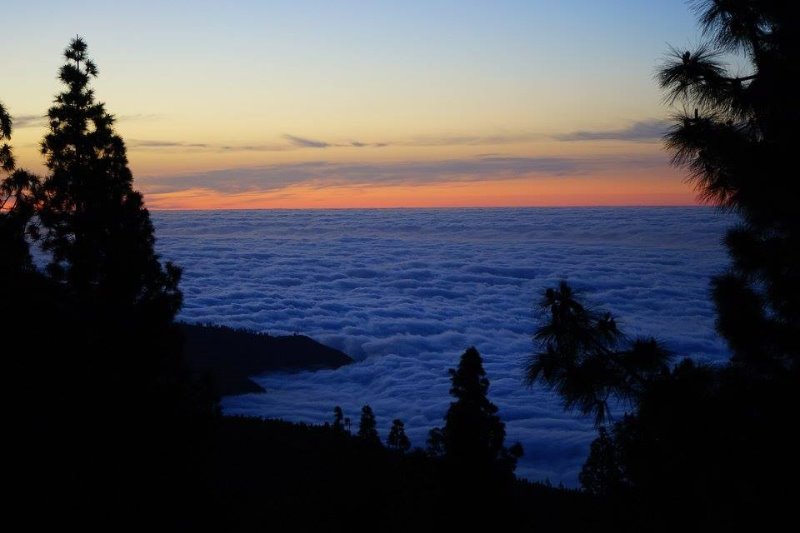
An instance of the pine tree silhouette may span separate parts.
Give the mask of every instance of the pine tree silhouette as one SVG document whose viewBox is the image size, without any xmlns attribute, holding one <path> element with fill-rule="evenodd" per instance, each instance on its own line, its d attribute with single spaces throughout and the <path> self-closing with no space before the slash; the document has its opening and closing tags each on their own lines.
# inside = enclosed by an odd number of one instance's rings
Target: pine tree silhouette
<svg viewBox="0 0 800 533">
<path fill-rule="evenodd" d="M 389 433 L 387 439 L 387 447 L 401 453 L 407 452 L 411 446 L 410 440 L 405 433 L 404 424 L 401 419 L 394 419 Z"/>
<path fill-rule="evenodd" d="M 74 38 L 63 54 L 67 62 L 59 70 L 59 79 L 66 86 L 47 113 L 50 130 L 40 145 L 49 173 L 42 182 L 39 213 L 44 248 L 53 254 L 48 270 L 53 277 L 66 285 L 80 301 L 99 313 L 123 314 L 134 320 L 160 326 L 170 324 L 181 303 L 181 294 L 178 288 L 181 270 L 167 261 L 163 267 L 153 249 L 155 239 L 148 211 L 144 206 L 141 194 L 133 190 L 124 141 L 113 131 L 114 117 L 105 110 L 104 104 L 96 102 L 89 82 L 98 75 L 98 69 L 88 56 L 86 43 L 80 38 Z"/>
<path fill-rule="evenodd" d="M 51 255 L 47 273 L 68 299 L 75 325 L 74 342 L 84 346 L 73 361 L 76 374 L 87 381 L 86 389 L 108 397 L 107 408 L 119 412 L 129 410 L 137 417 L 168 417 L 180 412 L 204 417 L 214 411 L 210 395 L 197 389 L 199 385 L 188 381 L 182 363 L 180 334 L 173 319 L 181 305 L 182 295 L 179 289 L 180 269 L 167 261 L 163 266 L 154 250 L 154 229 L 141 195 L 133 189 L 124 141 L 113 131 L 114 117 L 106 111 L 104 104 L 96 102 L 90 83 L 98 74 L 98 69 L 89 57 L 86 43 L 79 37 L 72 40 L 64 52 L 65 63 L 59 71 L 59 80 L 66 86 L 47 113 L 49 129 L 40 146 L 48 171 L 37 190 L 36 202 L 42 248 Z"/>
<path fill-rule="evenodd" d="M 444 437 L 442 429 L 436 426 L 429 431 L 426 441 L 426 452 L 428 456 L 435 458 L 439 458 L 445 455 L 444 444 Z"/>
<path fill-rule="evenodd" d="M 610 419 L 609 402 L 611 399 L 635 406 L 650 381 L 667 371 L 671 354 L 653 338 L 640 337 L 629 342 L 619 329 L 611 313 L 594 310 L 583 305 L 567 282 L 562 280 L 557 288 L 546 290 L 539 306 L 545 320 L 533 336 L 540 349 L 529 358 L 526 368 L 526 380 L 529 386 L 541 382 L 560 395 L 566 410 L 576 409 L 584 414 L 593 416 L 598 427 Z"/>
<path fill-rule="evenodd" d="M 536 336 L 544 349 L 531 360 L 527 378 L 545 382 L 560 394 L 566 406 L 597 415 L 607 398 L 630 400 L 631 410 L 608 431 L 601 429 L 582 472 L 580 481 L 588 491 L 618 500 L 636 530 L 671 529 L 688 526 L 694 529 L 772 529 L 791 518 L 791 495 L 798 470 L 797 438 L 789 421 L 796 415 L 800 377 L 800 194 L 792 182 L 800 105 L 796 97 L 796 81 L 800 72 L 800 21 L 790 3 L 761 0 L 701 0 L 695 4 L 708 42 L 694 51 L 672 50 L 672 57 L 658 73 L 669 102 L 684 106 L 666 140 L 676 164 L 687 169 L 703 200 L 738 215 L 740 222 L 724 239 L 732 261 L 728 272 L 711 280 L 717 312 L 717 328 L 733 351 L 728 365 L 707 365 L 686 359 L 669 369 L 656 344 L 643 339 L 633 345 L 629 354 L 618 353 L 620 340 L 601 318 L 578 303 L 564 287 L 546 293 L 550 315 Z M 737 53 L 749 63 L 749 73 L 732 75 L 722 62 L 725 53 Z"/>
<path fill-rule="evenodd" d="M 181 270 L 168 263 L 162 265 L 154 251 L 153 227 L 140 194 L 134 190 L 123 141 L 113 130 L 114 119 L 95 98 L 89 83 L 99 72 L 88 56 L 85 41 L 76 37 L 63 53 L 67 61 L 58 74 L 65 87 L 47 113 L 49 129 L 41 145 L 48 173 L 40 180 L 15 170 L 1 185 L 3 208 L 0 225 L 3 250 L 0 269 L 11 263 L 21 281 L 3 295 L 11 295 L 14 305 L 0 305 L 3 315 L 8 309 L 14 320 L 2 320 L 30 345 L 9 363 L 16 388 L 41 391 L 18 417 L 15 446 L 34 479 L 45 475 L 54 480 L 48 498 L 60 501 L 65 523 L 75 521 L 99 523 L 127 515 L 134 522 L 147 523 L 157 514 L 172 524 L 193 520 L 202 514 L 187 514 L 184 506 L 201 495 L 203 470 L 197 466 L 210 448 L 209 430 L 216 421 L 217 408 L 208 388 L 191 377 L 182 363 L 181 338 L 173 319 L 182 301 L 178 285 Z M 27 238 L 38 240 L 50 260 L 45 275 L 33 268 L 27 247 Z M 4 109 L 0 115 L 4 139 L 10 133 Z M 13 170 L 13 160 L 3 155 L 5 170 Z M 5 254 L 9 241 L 18 245 L 13 254 Z"/>
<path fill-rule="evenodd" d="M 344 420 L 345 420 L 343 411 L 340 406 L 334 406 L 334 421 L 332 426 L 334 431 L 341 432 L 345 430 L 344 424 Z"/>
<path fill-rule="evenodd" d="M 686 168 L 702 199 L 740 216 L 740 224 L 728 231 L 725 242 L 732 260 L 729 271 L 713 280 L 713 293 L 718 315 L 717 327 L 732 349 L 735 362 L 757 372 L 770 372 L 800 365 L 800 193 L 794 184 L 797 138 L 800 111 L 796 83 L 800 73 L 800 22 L 789 2 L 704 0 L 697 5 L 701 23 L 710 42 L 693 51 L 671 50 L 671 57 L 659 72 L 659 81 L 670 103 L 679 102 L 686 111 L 678 114 L 666 143 L 673 153 L 673 164 Z M 738 53 L 748 62 L 746 75 L 733 75 L 722 62 L 724 53 Z"/>
<path fill-rule="evenodd" d="M 369 405 L 364 405 L 361 410 L 359 425 L 357 436 L 369 445 L 377 446 L 381 446 L 380 438 L 377 431 L 377 425 L 374 413 Z"/>
<path fill-rule="evenodd" d="M 489 385 L 479 352 L 472 346 L 462 356 L 457 368 L 450 370 L 452 386 L 449 393 L 457 399 L 450 406 L 445 416 L 445 426 L 441 429 L 442 445 L 446 459 L 459 469 L 472 469 L 484 475 L 499 468 L 511 472 L 515 468 L 514 454 L 521 455 L 521 447 L 515 447 L 513 455 L 504 447 L 505 425 L 497 414 L 498 409 L 487 397 Z"/>
</svg>

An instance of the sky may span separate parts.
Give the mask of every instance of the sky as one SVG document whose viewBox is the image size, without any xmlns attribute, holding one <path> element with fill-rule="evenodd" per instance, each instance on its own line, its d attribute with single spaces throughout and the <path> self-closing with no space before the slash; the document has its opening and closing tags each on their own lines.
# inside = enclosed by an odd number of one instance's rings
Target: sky
<svg viewBox="0 0 800 533">
<path fill-rule="evenodd" d="M 634 205 L 690 205 L 696 196 L 680 170 L 672 169 L 661 140 L 670 112 L 653 77 L 669 46 L 690 47 L 700 35 L 690 7 L 680 0 L 448 1 L 279 1 L 65 2 L 29 0 L 4 7 L 4 48 L 0 97 L 15 119 L 14 145 L 19 165 L 43 173 L 38 144 L 46 130 L 42 117 L 60 88 L 56 77 L 63 49 L 76 34 L 84 37 L 101 73 L 94 83 L 96 95 L 117 118 L 117 130 L 127 144 L 136 187 L 144 193 L 148 207 L 162 209 Z"/>
</svg>

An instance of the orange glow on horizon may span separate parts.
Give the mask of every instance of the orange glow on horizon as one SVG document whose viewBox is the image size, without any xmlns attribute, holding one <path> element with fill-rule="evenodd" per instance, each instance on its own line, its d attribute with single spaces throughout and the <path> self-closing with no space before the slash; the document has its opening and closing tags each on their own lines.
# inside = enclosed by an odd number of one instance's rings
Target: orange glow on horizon
<svg viewBox="0 0 800 533">
<path fill-rule="evenodd" d="M 177 192 L 144 194 L 150 209 L 176 210 L 251 209 L 420 208 L 455 207 L 639 206 L 697 205 L 696 195 L 684 184 L 677 180 L 665 180 L 655 183 L 630 177 L 594 181 L 583 177 L 555 177 L 524 180 L 501 180 L 439 183 L 426 185 L 360 186 L 337 186 L 319 187 L 296 185 L 273 191 L 260 191 L 232 194 L 223 194 L 209 189 L 188 189 Z"/>
</svg>

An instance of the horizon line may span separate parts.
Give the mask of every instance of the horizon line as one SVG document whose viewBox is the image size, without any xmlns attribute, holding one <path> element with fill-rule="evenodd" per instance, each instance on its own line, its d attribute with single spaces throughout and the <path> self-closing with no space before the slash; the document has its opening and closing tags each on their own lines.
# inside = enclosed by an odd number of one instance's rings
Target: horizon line
<svg viewBox="0 0 800 533">
<path fill-rule="evenodd" d="M 701 203 L 685 204 L 599 204 L 595 205 L 579 204 L 545 205 L 535 205 L 521 206 L 509 205 L 487 206 L 472 205 L 458 206 L 377 206 L 355 207 L 260 207 L 243 208 L 239 207 L 221 208 L 146 208 L 152 212 L 194 212 L 205 211 L 209 212 L 222 211 L 335 211 L 362 210 L 450 210 L 467 209 L 471 210 L 488 209 L 584 209 L 611 208 L 713 208 L 717 206 Z"/>
</svg>

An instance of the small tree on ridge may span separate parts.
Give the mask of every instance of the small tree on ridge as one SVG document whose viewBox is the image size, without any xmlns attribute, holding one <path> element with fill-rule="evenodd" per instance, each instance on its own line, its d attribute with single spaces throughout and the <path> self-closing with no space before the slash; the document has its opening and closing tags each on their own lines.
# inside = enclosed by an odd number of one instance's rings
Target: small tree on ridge
<svg viewBox="0 0 800 533">
<path fill-rule="evenodd" d="M 377 425 L 375 416 L 373 411 L 369 405 L 364 405 L 361 410 L 361 413 L 357 435 L 361 439 L 365 442 L 371 445 L 376 445 L 380 446 L 380 438 L 377 431 Z"/>
</svg>

